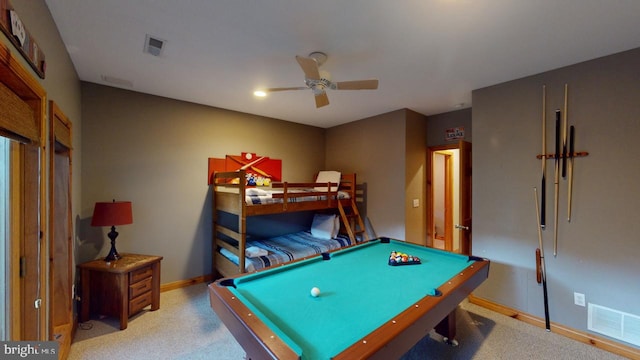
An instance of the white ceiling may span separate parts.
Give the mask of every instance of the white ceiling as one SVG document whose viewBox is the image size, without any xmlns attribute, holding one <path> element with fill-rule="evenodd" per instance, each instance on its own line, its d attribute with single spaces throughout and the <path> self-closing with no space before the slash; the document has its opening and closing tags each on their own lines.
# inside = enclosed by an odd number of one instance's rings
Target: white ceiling
<svg viewBox="0 0 640 360">
<path fill-rule="evenodd" d="M 471 90 L 530 75 L 640 46 L 640 0 L 628 0 L 288 0 L 46 0 L 81 80 L 325 128 L 406 107 L 427 116 L 471 106 Z M 294 55 L 306 56 L 313 51 L 325 51 L 329 57 L 321 69 L 329 71 L 334 81 L 376 78 L 380 80 L 379 90 L 329 91 L 330 105 L 316 110 L 311 90 L 272 93 L 266 98 L 253 97 L 253 90 L 266 87 L 303 86 L 304 76 Z M 167 41 L 161 58 L 142 52 L 147 34 Z M 129 82 L 123 85 L 105 82 L 104 76 Z"/>
</svg>

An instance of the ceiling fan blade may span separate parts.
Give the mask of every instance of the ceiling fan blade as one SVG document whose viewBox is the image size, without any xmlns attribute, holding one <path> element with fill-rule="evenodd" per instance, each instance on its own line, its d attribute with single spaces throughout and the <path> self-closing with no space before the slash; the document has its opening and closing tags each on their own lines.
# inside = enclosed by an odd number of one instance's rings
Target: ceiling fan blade
<svg viewBox="0 0 640 360">
<path fill-rule="evenodd" d="M 322 93 L 320 94 L 315 96 L 316 107 L 319 108 L 324 106 L 329 105 L 329 101 L 328 97 L 326 93 Z"/>
<path fill-rule="evenodd" d="M 272 88 L 268 88 L 263 90 L 263 91 L 268 92 L 287 91 L 290 90 L 308 90 L 308 87 L 304 86 L 306 87 L 290 87 Z"/>
<path fill-rule="evenodd" d="M 305 74 L 305 78 L 318 80 L 320 77 L 318 65 L 315 59 L 311 58 L 307 58 L 296 55 L 296 59 Z"/>
<path fill-rule="evenodd" d="M 362 80 L 350 81 L 336 82 L 335 84 L 337 90 L 350 90 L 373 89 L 378 89 L 378 79 L 372 79 L 370 80 Z"/>
</svg>

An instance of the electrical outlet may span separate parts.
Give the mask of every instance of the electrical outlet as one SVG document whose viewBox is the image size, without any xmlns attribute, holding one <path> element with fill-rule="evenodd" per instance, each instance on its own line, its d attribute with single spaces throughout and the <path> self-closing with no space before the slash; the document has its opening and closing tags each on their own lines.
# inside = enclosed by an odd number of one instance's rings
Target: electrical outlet
<svg viewBox="0 0 640 360">
<path fill-rule="evenodd" d="M 419 199 L 413 199 L 413 207 L 415 208 L 419 207 L 420 202 Z"/>
<path fill-rule="evenodd" d="M 585 295 L 581 293 L 574 292 L 574 304 L 580 306 L 584 307 L 586 304 L 585 299 Z"/>
</svg>

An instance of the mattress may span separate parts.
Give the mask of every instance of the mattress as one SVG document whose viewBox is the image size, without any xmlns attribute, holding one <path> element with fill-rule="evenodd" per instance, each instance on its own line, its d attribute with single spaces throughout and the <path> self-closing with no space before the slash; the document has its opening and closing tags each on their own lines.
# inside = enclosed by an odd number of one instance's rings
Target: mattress
<svg viewBox="0 0 640 360">
<path fill-rule="evenodd" d="M 257 205 L 266 204 L 281 203 L 285 200 L 283 198 L 273 197 L 274 194 L 283 194 L 283 189 L 273 189 L 247 188 L 245 192 L 245 200 L 247 205 Z M 290 202 L 318 201 L 327 199 L 326 192 L 319 192 L 323 195 L 318 195 L 319 191 L 312 189 L 288 189 L 288 194 L 308 194 L 308 196 L 303 196 L 289 197 L 287 201 Z M 344 191 L 338 191 L 337 194 L 338 199 L 349 199 L 350 197 L 349 193 Z"/>
<path fill-rule="evenodd" d="M 339 235 L 334 239 L 322 239 L 313 237 L 309 231 L 303 231 L 301 232 L 278 236 L 273 238 L 247 241 L 246 248 L 255 247 L 263 249 L 267 251 L 269 255 L 250 258 L 246 256 L 245 269 L 248 273 L 254 271 L 278 264 L 284 263 L 304 257 L 319 254 L 351 245 L 351 241 L 347 236 Z M 238 266 L 239 261 L 238 256 L 224 248 L 220 248 L 219 252 Z"/>
</svg>

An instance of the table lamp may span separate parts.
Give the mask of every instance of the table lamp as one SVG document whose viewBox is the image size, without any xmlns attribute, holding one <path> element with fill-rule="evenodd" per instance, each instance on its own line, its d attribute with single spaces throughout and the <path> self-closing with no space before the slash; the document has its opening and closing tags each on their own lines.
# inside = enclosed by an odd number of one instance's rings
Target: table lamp
<svg viewBox="0 0 640 360">
<path fill-rule="evenodd" d="M 121 225 L 132 224 L 132 205 L 130 201 L 117 201 L 113 200 L 112 202 L 96 202 L 91 224 L 93 226 L 111 226 L 111 230 L 108 234 L 108 236 L 111 240 L 111 250 L 104 260 L 107 261 L 117 260 L 121 257 L 116 250 L 115 243 L 118 234 L 115 230 L 115 225 Z"/>
</svg>

